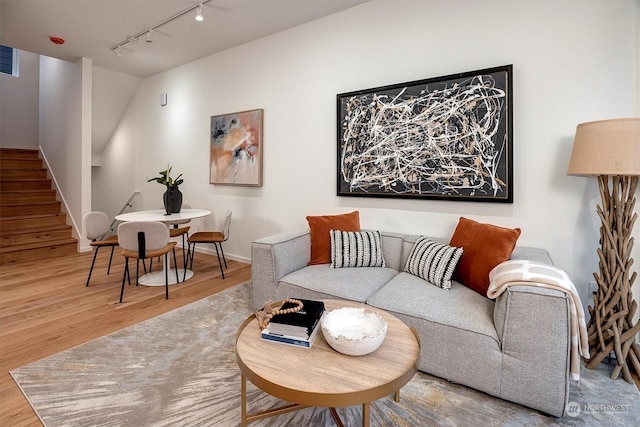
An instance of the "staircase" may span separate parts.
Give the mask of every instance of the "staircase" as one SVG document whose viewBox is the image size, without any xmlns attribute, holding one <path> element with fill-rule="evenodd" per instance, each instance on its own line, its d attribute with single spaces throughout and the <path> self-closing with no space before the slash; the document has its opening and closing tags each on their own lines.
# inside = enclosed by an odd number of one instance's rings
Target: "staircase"
<svg viewBox="0 0 640 427">
<path fill-rule="evenodd" d="M 66 214 L 61 211 L 61 202 L 56 199 L 56 191 L 52 189 L 51 182 L 40 158 L 38 150 L 0 148 L 0 265 L 62 256 L 77 253 L 77 239 L 72 237 L 71 226 L 66 224 Z"/>
</svg>

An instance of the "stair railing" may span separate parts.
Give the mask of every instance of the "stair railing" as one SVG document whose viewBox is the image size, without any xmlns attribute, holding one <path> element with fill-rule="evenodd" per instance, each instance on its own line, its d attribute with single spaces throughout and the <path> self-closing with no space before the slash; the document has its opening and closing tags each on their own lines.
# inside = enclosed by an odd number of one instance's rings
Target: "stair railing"
<svg viewBox="0 0 640 427">
<path fill-rule="evenodd" d="M 116 216 L 122 214 L 127 208 L 131 208 L 132 204 L 131 203 L 136 196 L 136 195 L 140 194 L 139 191 L 135 191 L 125 203 L 116 215 Z M 120 221 L 118 221 L 114 219 L 111 224 L 110 227 L 110 232 L 113 233 L 115 232 L 115 225 Z"/>
</svg>

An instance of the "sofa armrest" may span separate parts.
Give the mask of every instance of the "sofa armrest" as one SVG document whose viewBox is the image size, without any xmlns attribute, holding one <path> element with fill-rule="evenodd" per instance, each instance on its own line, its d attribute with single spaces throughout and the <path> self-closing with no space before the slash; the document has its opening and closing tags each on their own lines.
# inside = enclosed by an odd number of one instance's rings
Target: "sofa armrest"
<svg viewBox="0 0 640 427">
<path fill-rule="evenodd" d="M 569 390 L 570 353 L 571 332 L 570 327 L 570 301 L 565 293 L 557 290 L 525 285 L 510 286 L 496 300 L 494 311 L 494 321 L 500 342 L 503 358 L 501 378 L 500 397 L 534 408 L 555 416 L 563 416 L 568 398 Z"/>
<path fill-rule="evenodd" d="M 260 309 L 267 300 L 274 298 L 276 288 L 281 278 L 290 273 L 298 270 L 307 266 L 310 260 L 310 235 L 308 230 L 304 231 L 283 233 L 256 240 L 252 244 L 252 273 L 253 305 L 255 310 Z"/>
<path fill-rule="evenodd" d="M 551 257 L 547 250 L 540 248 L 520 246 L 516 246 L 510 257 L 511 260 L 526 260 L 538 262 L 550 265 L 554 265 Z"/>
</svg>

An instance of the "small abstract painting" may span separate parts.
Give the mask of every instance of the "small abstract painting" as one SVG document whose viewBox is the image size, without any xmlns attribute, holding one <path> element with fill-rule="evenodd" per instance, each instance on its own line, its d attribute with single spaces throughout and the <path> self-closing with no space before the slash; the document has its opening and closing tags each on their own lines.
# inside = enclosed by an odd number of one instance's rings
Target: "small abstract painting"
<svg viewBox="0 0 640 427">
<path fill-rule="evenodd" d="M 221 115 L 211 117 L 210 166 L 210 184 L 218 184 L 253 186 L 262 186 L 262 159 L 263 109 L 257 109 Z"/>
<path fill-rule="evenodd" d="M 504 66 L 346 93 L 337 95 L 337 196 L 386 197 L 513 203 L 512 106 L 512 65 Z"/>
</svg>

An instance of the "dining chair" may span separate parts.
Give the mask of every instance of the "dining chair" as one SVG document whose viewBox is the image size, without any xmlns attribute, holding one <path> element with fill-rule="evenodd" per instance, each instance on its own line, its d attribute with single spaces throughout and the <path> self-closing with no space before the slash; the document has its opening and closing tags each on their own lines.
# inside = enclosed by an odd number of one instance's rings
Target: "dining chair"
<svg viewBox="0 0 640 427">
<path fill-rule="evenodd" d="M 193 262 L 195 254 L 195 247 L 197 243 L 208 243 L 213 244 L 215 248 L 222 277 L 224 279 L 225 277 L 220 256 L 222 253 L 222 259 L 224 262 L 224 268 L 227 269 L 227 264 L 222 245 L 228 239 L 232 214 L 232 210 L 228 210 L 225 215 L 222 229 L 218 231 L 207 231 L 197 232 L 188 237 L 189 249 L 187 255 L 189 260 L 190 256 L 190 268 L 193 269 Z"/>
<path fill-rule="evenodd" d="M 122 301 L 124 292 L 125 280 L 128 279 L 130 285 L 129 258 L 136 258 L 136 286 L 138 285 L 139 261 L 155 257 L 164 255 L 165 288 L 166 300 L 169 296 L 169 292 L 168 288 L 169 282 L 168 276 L 170 267 L 168 254 L 173 251 L 174 266 L 177 262 L 175 251 L 176 242 L 170 241 L 169 229 L 162 222 L 133 221 L 122 223 L 118 226 L 118 241 L 119 245 L 122 249 L 122 254 L 125 258 L 125 268 L 122 281 L 122 286 L 120 296 L 120 304 Z M 176 267 L 176 281 L 179 282 L 178 271 Z"/>
<path fill-rule="evenodd" d="M 190 226 L 183 227 L 179 227 L 180 224 L 184 224 L 189 223 L 192 219 L 184 219 L 172 223 L 171 227 L 169 230 L 170 234 L 170 238 L 182 237 L 183 261 L 183 268 L 186 269 L 187 257 L 185 249 L 185 236 L 188 237 L 188 233 L 190 229 Z M 184 203 L 181 205 L 181 209 L 191 209 L 191 205 Z M 150 260 L 150 270 L 154 269 L 153 268 L 153 259 Z"/>
<path fill-rule="evenodd" d="M 107 274 L 110 274 L 110 268 L 115 247 L 118 246 L 118 239 L 117 235 L 113 235 L 105 237 L 110 230 L 110 224 L 108 216 L 104 212 L 98 211 L 93 211 L 86 213 L 83 217 L 83 223 L 87 239 L 90 239 L 90 245 L 95 249 L 88 277 L 85 286 L 89 286 L 91 276 L 99 249 L 103 247 L 111 247 L 111 251 L 108 265 Z"/>
</svg>

